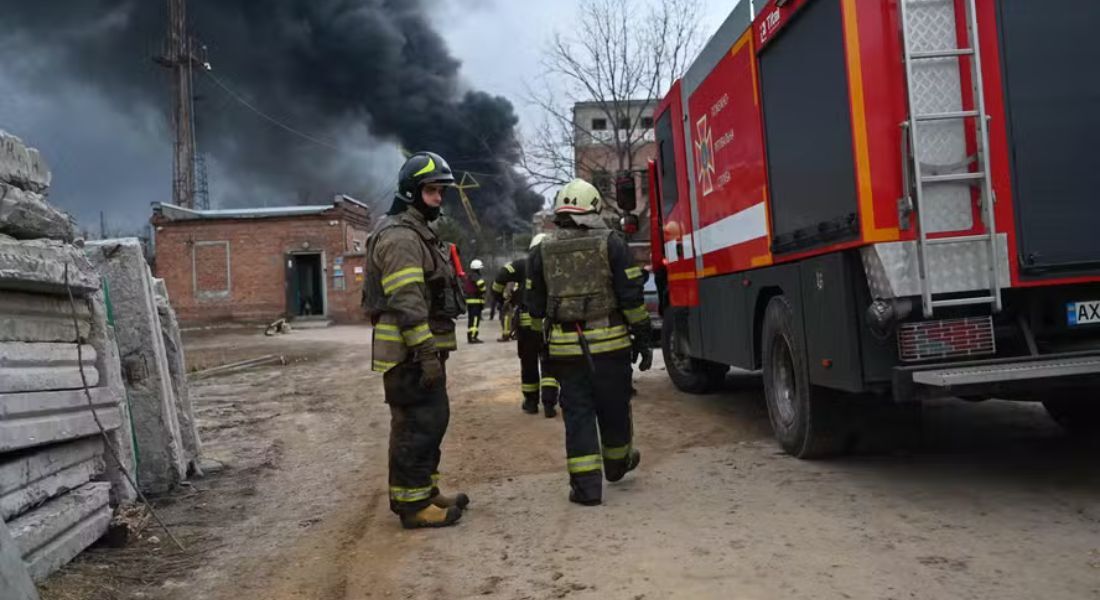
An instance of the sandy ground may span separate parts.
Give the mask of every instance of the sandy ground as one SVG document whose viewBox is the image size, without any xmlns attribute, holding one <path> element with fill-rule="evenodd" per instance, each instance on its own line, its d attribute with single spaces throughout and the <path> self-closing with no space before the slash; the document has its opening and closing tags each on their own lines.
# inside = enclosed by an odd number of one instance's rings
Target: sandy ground
<svg viewBox="0 0 1100 600">
<path fill-rule="evenodd" d="M 606 489 L 604 506 L 585 509 L 568 503 L 561 422 L 519 412 L 518 364 L 511 343 L 463 347 L 449 364 L 452 421 L 444 449 L 444 487 L 468 491 L 474 501 L 458 527 L 435 531 L 404 531 L 389 512 L 384 491 L 389 412 L 381 400 L 381 378 L 369 372 L 369 330 L 334 326 L 272 338 L 244 331 L 188 336 L 189 360 L 204 366 L 271 353 L 285 354 L 289 364 L 198 380 L 193 389 L 209 465 L 207 476 L 156 503 L 188 548 L 181 553 L 150 525 L 125 548 L 96 548 L 42 586 L 45 600 L 140 598 L 179 600 L 438 598 L 496 597 L 510 599 L 816 598 L 897 599 L 920 598 L 1075 599 L 1100 597 L 1100 449 L 1065 437 L 1036 405 L 940 403 L 925 410 L 925 441 L 917 450 L 806 463 L 783 455 L 771 440 L 759 382 L 750 375 L 731 376 L 723 393 L 699 397 L 675 392 L 658 358 L 654 370 L 636 376 L 635 428 L 644 459 L 639 470 Z M 491 323 L 483 335 L 491 340 L 496 331 Z"/>
</svg>

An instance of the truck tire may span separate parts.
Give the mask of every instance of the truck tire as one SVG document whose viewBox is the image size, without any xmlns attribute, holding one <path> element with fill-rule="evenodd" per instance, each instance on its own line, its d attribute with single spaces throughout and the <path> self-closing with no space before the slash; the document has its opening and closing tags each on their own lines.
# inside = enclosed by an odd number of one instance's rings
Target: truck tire
<svg viewBox="0 0 1100 600">
<path fill-rule="evenodd" d="M 783 296 L 777 296 L 770 301 L 766 309 L 762 331 L 762 356 L 764 389 L 769 416 L 776 439 L 787 453 L 802 459 L 820 458 L 839 452 L 845 445 L 840 413 L 841 404 L 831 391 L 811 387 L 805 356 L 805 342 L 800 328 L 796 327 L 793 310 L 789 301 Z"/>
<path fill-rule="evenodd" d="M 682 391 L 694 394 L 704 394 L 720 388 L 725 380 L 725 376 L 729 369 L 728 366 L 680 354 L 677 350 L 679 346 L 675 341 L 676 332 L 673 319 L 666 315 L 664 319 L 661 334 L 661 349 L 668 374 L 676 387 Z"/>
<path fill-rule="evenodd" d="M 1080 436 L 1094 436 L 1100 432 L 1100 392 L 1081 390 L 1066 391 L 1063 396 L 1057 399 L 1045 400 L 1043 404 L 1049 415 L 1064 429 L 1073 435 Z"/>
</svg>

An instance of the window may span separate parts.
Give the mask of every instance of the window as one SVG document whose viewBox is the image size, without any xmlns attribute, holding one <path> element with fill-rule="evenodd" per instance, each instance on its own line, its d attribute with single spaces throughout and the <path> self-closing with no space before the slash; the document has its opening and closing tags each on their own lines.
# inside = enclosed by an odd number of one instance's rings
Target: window
<svg viewBox="0 0 1100 600">
<path fill-rule="evenodd" d="M 623 130 L 631 130 L 631 119 L 628 117 L 620 117 L 618 121 L 618 129 Z"/>
<path fill-rule="evenodd" d="M 648 130 L 652 129 L 654 122 L 652 117 L 642 117 L 642 125 L 643 129 Z"/>
<path fill-rule="evenodd" d="M 678 185 L 673 144 L 673 135 L 671 118 L 672 112 L 667 110 L 657 121 L 656 136 L 658 147 L 658 169 L 660 176 L 660 187 L 662 206 L 665 217 L 667 217 L 678 202 Z"/>
<path fill-rule="evenodd" d="M 603 131 L 607 130 L 607 120 L 604 118 L 594 118 L 591 122 L 591 131 Z"/>
</svg>

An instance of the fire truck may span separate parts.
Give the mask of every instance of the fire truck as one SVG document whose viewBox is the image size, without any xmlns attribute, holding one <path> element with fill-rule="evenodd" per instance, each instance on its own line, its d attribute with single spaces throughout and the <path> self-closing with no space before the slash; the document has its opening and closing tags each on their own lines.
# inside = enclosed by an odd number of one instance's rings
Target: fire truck
<svg viewBox="0 0 1100 600">
<path fill-rule="evenodd" d="M 769 0 L 751 15 L 750 2 L 742 0 L 655 110 L 656 159 L 649 164 L 651 248 L 663 314 L 662 347 L 670 377 L 679 389 L 699 393 L 712 389 L 732 367 L 761 371 L 770 419 L 779 444 L 792 455 L 808 459 L 844 450 L 858 406 L 914 406 L 935 397 L 1040 401 L 1057 421 L 1075 433 L 1100 431 L 1100 84 L 1099 1 L 1082 0 Z"/>
</svg>

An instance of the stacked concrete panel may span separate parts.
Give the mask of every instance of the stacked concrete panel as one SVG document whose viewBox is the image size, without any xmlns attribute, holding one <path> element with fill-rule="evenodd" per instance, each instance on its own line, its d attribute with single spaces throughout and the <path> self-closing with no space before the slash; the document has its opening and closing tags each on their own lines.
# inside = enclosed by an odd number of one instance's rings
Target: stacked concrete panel
<svg viewBox="0 0 1100 600">
<path fill-rule="evenodd" d="M 18 138 L 0 132 L 0 521 L 7 521 L 3 532 L 11 541 L 0 540 L 0 566 L 7 580 L 16 569 L 39 580 L 68 561 L 106 531 L 111 513 L 111 499 L 124 503 L 135 496 L 104 444 L 104 429 L 124 467 L 133 467 L 133 452 L 118 357 L 108 319 L 101 279 L 81 249 L 73 245 L 73 220 L 44 201 L 51 177 L 37 151 L 26 148 Z M 13 554 L 21 559 L 16 566 L 10 558 Z"/>
<path fill-rule="evenodd" d="M 166 285 L 163 279 L 154 279 L 154 286 L 158 315 L 161 325 L 161 331 L 167 358 L 185 455 L 189 473 L 201 475 L 200 457 L 201 445 L 189 391 L 185 356 L 179 324 L 176 314 L 170 303 Z"/>
<path fill-rule="evenodd" d="M 189 460 L 183 441 L 177 404 L 151 272 L 145 260 L 141 243 L 136 238 L 91 242 L 85 248 L 86 255 L 106 280 L 113 308 L 114 324 L 123 376 L 128 394 L 138 455 L 138 481 L 145 492 L 166 493 L 185 479 Z"/>
</svg>

